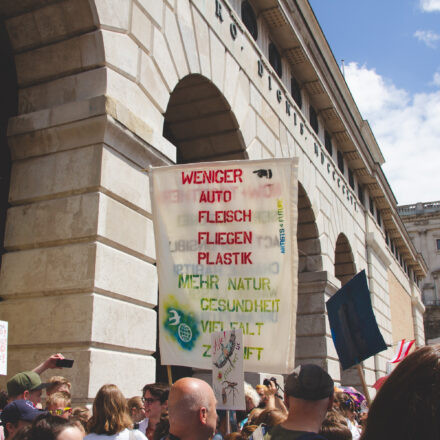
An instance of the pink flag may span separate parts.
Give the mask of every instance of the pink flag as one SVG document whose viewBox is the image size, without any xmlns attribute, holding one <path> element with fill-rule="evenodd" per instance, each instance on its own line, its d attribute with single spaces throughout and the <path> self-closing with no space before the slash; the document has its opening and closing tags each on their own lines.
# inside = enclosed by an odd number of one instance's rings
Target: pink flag
<svg viewBox="0 0 440 440">
<path fill-rule="evenodd" d="M 416 340 L 413 340 L 405 342 L 405 339 L 401 339 L 403 340 L 398 344 L 398 347 L 397 352 L 395 357 L 388 362 L 392 363 L 396 363 L 399 362 L 405 358 L 408 354 L 410 349 L 411 348 L 415 341 Z"/>
</svg>

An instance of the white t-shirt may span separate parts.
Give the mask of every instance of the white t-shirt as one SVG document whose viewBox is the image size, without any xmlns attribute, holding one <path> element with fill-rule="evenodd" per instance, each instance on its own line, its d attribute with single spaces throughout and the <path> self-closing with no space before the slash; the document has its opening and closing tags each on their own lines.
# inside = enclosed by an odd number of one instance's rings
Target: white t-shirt
<svg viewBox="0 0 440 440">
<path fill-rule="evenodd" d="M 148 425 L 149 420 L 147 417 L 140 422 L 139 423 L 139 429 L 144 435 L 146 431 L 148 427 Z"/>
<path fill-rule="evenodd" d="M 130 440 L 130 430 L 126 429 L 114 435 L 96 434 L 92 433 L 85 436 L 83 440 Z M 138 430 L 132 430 L 133 434 L 132 438 L 136 440 L 147 440 L 144 434 Z"/>
<path fill-rule="evenodd" d="M 360 438 L 361 434 L 361 432 L 358 426 L 353 422 L 350 419 L 346 418 L 347 424 L 352 434 L 352 438 L 353 440 L 357 440 Z"/>
</svg>

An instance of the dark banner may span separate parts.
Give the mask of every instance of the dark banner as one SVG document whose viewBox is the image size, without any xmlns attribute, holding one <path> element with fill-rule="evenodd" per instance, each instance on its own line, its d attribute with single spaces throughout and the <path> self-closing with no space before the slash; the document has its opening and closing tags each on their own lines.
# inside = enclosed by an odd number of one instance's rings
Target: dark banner
<svg viewBox="0 0 440 440">
<path fill-rule="evenodd" d="M 343 371 L 388 348 L 379 330 L 372 307 L 371 298 L 367 283 L 365 271 L 363 270 L 354 277 L 327 301 L 326 305 L 333 339 Z"/>
</svg>

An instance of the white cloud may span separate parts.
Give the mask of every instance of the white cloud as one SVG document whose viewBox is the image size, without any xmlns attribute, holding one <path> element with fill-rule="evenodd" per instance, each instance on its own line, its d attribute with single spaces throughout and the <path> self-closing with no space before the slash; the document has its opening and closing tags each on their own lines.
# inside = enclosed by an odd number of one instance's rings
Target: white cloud
<svg viewBox="0 0 440 440">
<path fill-rule="evenodd" d="M 423 11 L 428 12 L 440 11 L 440 0 L 420 0 L 420 6 Z"/>
<path fill-rule="evenodd" d="M 434 73 L 433 78 L 432 85 L 437 86 L 439 86 L 440 88 L 440 71 L 438 71 Z"/>
<path fill-rule="evenodd" d="M 432 48 L 436 48 L 437 41 L 440 39 L 440 35 L 435 33 L 435 32 L 428 30 L 417 30 L 414 34 L 415 37 L 420 41 L 424 43 L 429 47 Z"/>
<path fill-rule="evenodd" d="M 374 70 L 352 62 L 345 66 L 345 76 L 351 91 L 364 119 L 368 119 L 384 156 L 386 161 L 383 168 L 399 204 L 405 204 L 440 200 L 440 187 L 439 183 L 440 165 L 440 89 L 430 93 L 421 93 L 412 95 L 405 90 L 397 88 L 392 82 L 385 79 Z M 433 79 L 440 81 L 440 74 Z"/>
</svg>

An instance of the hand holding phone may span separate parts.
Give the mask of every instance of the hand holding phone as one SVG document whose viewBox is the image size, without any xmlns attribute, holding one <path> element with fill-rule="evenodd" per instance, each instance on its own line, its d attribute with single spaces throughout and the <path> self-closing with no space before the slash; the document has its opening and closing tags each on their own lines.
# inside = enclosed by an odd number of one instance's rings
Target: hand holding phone
<svg viewBox="0 0 440 440">
<path fill-rule="evenodd" d="M 56 362 L 56 367 L 63 368 L 72 368 L 74 361 L 74 360 L 63 358 L 65 359 L 57 359 Z"/>
</svg>

